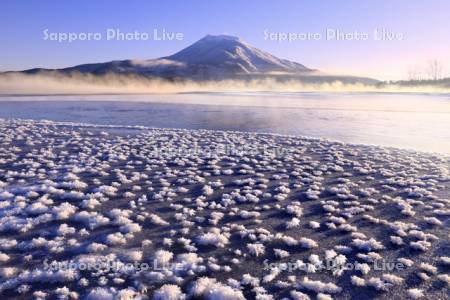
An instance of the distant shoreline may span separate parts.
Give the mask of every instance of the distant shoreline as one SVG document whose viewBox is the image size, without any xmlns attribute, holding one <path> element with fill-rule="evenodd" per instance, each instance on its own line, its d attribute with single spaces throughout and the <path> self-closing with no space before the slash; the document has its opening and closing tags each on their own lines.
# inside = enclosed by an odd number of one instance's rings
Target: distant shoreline
<svg viewBox="0 0 450 300">
<path fill-rule="evenodd" d="M 247 96 L 260 96 L 265 93 L 268 97 L 272 94 L 277 96 L 285 94 L 293 95 L 310 94 L 350 94 L 354 95 L 361 94 L 380 94 L 393 95 L 397 94 L 402 95 L 417 95 L 440 96 L 450 96 L 450 91 L 435 92 L 419 91 L 342 91 L 300 91 L 296 92 L 288 91 L 200 91 L 178 92 L 168 93 L 146 92 L 148 93 L 140 92 L 133 93 L 131 92 L 125 92 L 83 93 L 0 93 L 0 98 L 11 97 L 22 97 L 45 96 L 125 96 L 129 95 L 133 96 L 158 95 L 193 95 L 198 94 L 205 95 L 203 94 L 230 96 L 238 96 L 244 94 Z"/>
</svg>

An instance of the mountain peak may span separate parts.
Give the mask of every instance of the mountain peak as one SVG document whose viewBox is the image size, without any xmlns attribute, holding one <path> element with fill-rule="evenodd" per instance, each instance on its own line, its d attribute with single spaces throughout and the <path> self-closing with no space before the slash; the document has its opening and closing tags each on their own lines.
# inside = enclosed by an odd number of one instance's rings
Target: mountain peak
<svg viewBox="0 0 450 300">
<path fill-rule="evenodd" d="M 225 72 L 238 73 L 259 73 L 276 72 L 293 73 L 306 72 L 311 70 L 300 64 L 279 58 L 250 45 L 238 37 L 227 35 L 208 35 L 190 46 L 178 52 L 171 56 L 164 58 L 171 60 L 184 63 L 188 65 L 196 65 L 214 67 Z"/>
<path fill-rule="evenodd" d="M 227 35 L 223 34 L 219 35 L 209 35 L 209 34 L 207 35 L 200 40 L 211 41 L 218 41 L 222 40 L 235 41 L 242 41 L 239 37 L 235 36 Z"/>
<path fill-rule="evenodd" d="M 228 78 L 236 78 L 242 75 L 257 76 L 273 73 L 291 75 L 301 75 L 314 71 L 298 63 L 279 58 L 255 47 L 235 36 L 221 34 L 223 35 L 207 35 L 186 48 L 170 56 L 147 60 L 127 60 L 93 64 L 84 64 L 59 70 L 67 73 L 76 72 L 98 74 L 118 73 L 135 74 L 173 79 L 174 78 L 183 78 L 209 80 Z M 46 70 L 38 69 L 24 71 L 33 74 Z"/>
</svg>

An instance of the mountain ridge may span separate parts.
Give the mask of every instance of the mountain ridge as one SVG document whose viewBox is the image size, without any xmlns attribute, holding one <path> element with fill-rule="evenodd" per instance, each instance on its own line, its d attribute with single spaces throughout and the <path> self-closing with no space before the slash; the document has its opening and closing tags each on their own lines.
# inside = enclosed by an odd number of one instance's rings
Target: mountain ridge
<svg viewBox="0 0 450 300">
<path fill-rule="evenodd" d="M 239 37 L 227 35 L 207 35 L 189 46 L 171 55 L 154 59 L 135 60 L 135 59 L 120 60 L 98 63 L 83 64 L 65 68 L 56 69 L 34 68 L 18 72 L 28 74 L 57 73 L 70 74 L 77 73 L 97 75 L 115 74 L 126 75 L 135 75 L 172 81 L 183 80 L 206 81 L 233 79 L 247 80 L 255 78 L 268 78 L 280 80 L 291 79 L 305 81 L 323 81 L 339 80 L 346 82 L 377 82 L 370 78 L 350 76 L 320 76 L 318 70 L 309 68 L 300 63 L 277 57 L 267 52 L 250 45 Z"/>
</svg>

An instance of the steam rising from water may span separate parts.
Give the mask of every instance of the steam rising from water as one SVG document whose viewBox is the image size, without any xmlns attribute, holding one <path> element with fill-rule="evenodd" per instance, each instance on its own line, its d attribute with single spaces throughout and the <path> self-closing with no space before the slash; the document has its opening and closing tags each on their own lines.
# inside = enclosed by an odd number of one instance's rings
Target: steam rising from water
<svg viewBox="0 0 450 300">
<path fill-rule="evenodd" d="M 423 85 L 417 86 L 379 85 L 381 86 L 362 84 L 349 84 L 338 81 L 325 83 L 303 83 L 297 80 L 278 81 L 273 79 L 237 80 L 227 80 L 203 82 L 186 81 L 178 82 L 172 82 L 165 80 L 147 78 L 135 75 L 122 75 L 108 74 L 99 76 L 88 74 L 65 74 L 56 73 L 32 74 L 9 73 L 0 75 L 0 94 L 131 94 L 154 93 L 161 94 L 191 92 L 231 92 L 235 91 L 248 92 L 268 91 L 275 92 L 414 92 L 437 93 L 450 93 L 450 87 L 427 86 Z"/>
</svg>

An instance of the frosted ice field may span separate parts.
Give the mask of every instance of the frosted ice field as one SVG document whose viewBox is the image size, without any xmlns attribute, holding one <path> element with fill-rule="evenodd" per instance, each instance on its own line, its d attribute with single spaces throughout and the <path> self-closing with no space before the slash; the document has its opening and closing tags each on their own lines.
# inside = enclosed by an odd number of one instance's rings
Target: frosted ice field
<svg viewBox="0 0 450 300">
<path fill-rule="evenodd" d="M 285 135 L 220 131 L 146 128 L 141 126 L 101 126 L 85 124 L 13 119 L 0 119 L 0 293 L 2 299 L 322 299 L 448 299 L 450 280 L 450 192 L 449 156 L 382 147 L 353 145 L 325 140 Z"/>
</svg>

